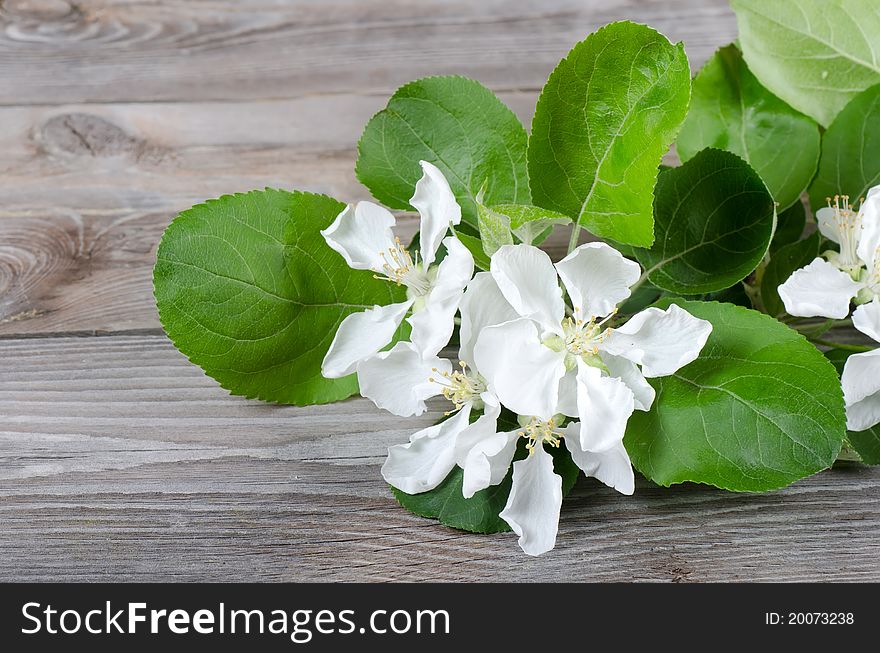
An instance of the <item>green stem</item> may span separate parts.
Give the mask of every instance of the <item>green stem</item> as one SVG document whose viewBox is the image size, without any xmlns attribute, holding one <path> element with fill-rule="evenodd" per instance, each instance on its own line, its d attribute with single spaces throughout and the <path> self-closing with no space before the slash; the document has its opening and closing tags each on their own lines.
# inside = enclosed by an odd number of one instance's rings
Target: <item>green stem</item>
<svg viewBox="0 0 880 653">
<path fill-rule="evenodd" d="M 568 253 L 571 253 L 578 245 L 579 234 L 581 229 L 579 223 L 575 222 L 572 226 L 571 236 L 568 247 Z"/>
<path fill-rule="evenodd" d="M 808 338 L 811 342 L 815 344 L 853 352 L 867 352 L 874 351 L 875 348 L 868 346 L 834 342 L 825 340 L 818 338 Z"/>
<path fill-rule="evenodd" d="M 645 271 L 634 284 L 630 286 L 630 290 L 631 294 L 635 292 L 638 288 L 646 282 L 648 277 L 648 271 Z"/>
<path fill-rule="evenodd" d="M 846 326 L 851 326 L 852 322 L 851 319 L 843 319 L 841 320 L 831 319 L 818 324 L 803 325 L 791 324 L 790 326 L 809 338 L 816 338 L 835 328 Z"/>
</svg>

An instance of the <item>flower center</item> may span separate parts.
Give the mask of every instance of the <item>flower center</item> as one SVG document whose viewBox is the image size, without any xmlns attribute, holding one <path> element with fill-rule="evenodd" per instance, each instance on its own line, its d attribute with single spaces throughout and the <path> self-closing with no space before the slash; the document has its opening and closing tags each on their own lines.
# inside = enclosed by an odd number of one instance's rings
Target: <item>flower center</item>
<svg viewBox="0 0 880 653">
<path fill-rule="evenodd" d="M 832 260 L 838 267 L 851 274 L 862 265 L 856 252 L 861 230 L 861 214 L 850 204 L 848 195 L 836 195 L 832 198 L 826 198 L 828 205 L 833 211 L 833 221 L 838 233 L 840 251 L 836 261 Z"/>
<path fill-rule="evenodd" d="M 431 274 L 432 270 L 425 270 L 418 260 L 414 260 L 401 242 L 399 238 L 395 237 L 394 246 L 385 251 L 380 253 L 383 263 L 381 271 L 385 278 L 397 284 L 406 286 L 408 295 L 411 299 L 424 296 L 430 291 L 433 279 Z M 374 275 L 381 279 L 381 275 Z"/>
<path fill-rule="evenodd" d="M 454 409 L 446 414 L 461 409 L 465 404 L 470 402 L 475 409 L 482 409 L 483 405 L 480 396 L 487 388 L 486 382 L 483 377 L 469 367 L 464 361 L 459 361 L 460 369 L 452 372 L 439 372 L 437 368 L 432 368 L 433 372 L 439 376 L 430 377 L 429 381 L 442 386 L 442 393 L 444 397 L 454 404 Z"/>
<path fill-rule="evenodd" d="M 612 330 L 610 327 L 602 327 L 617 314 L 617 308 L 610 314 L 597 322 L 595 317 L 587 321 L 567 317 L 561 322 L 563 336 L 554 334 L 543 339 L 543 344 L 554 351 L 566 353 L 565 365 L 568 370 L 574 369 L 578 357 L 587 362 L 598 355 L 600 344 Z"/>
<path fill-rule="evenodd" d="M 559 429 L 560 424 L 564 418 L 560 414 L 545 421 L 536 417 L 526 418 L 521 418 L 521 424 L 522 430 L 519 432 L 519 436 L 528 439 L 526 446 L 530 452 L 534 450 L 536 446 L 540 446 L 545 442 L 551 446 L 558 447 L 564 435 Z"/>
</svg>

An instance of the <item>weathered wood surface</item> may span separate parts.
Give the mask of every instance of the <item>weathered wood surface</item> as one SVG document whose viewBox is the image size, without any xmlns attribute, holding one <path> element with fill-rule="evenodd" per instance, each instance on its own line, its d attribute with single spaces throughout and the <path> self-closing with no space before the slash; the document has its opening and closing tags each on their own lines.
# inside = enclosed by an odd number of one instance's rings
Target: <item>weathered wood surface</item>
<svg viewBox="0 0 880 653">
<path fill-rule="evenodd" d="M 377 473 L 385 449 L 438 415 L 406 420 L 390 418 L 360 399 L 314 408 L 271 406 L 231 397 L 178 354 L 160 332 L 149 279 L 159 235 L 176 212 L 208 197 L 270 185 L 324 191 L 347 201 L 367 197 L 353 176 L 354 145 L 365 121 L 399 84 L 424 74 L 457 73 L 476 77 L 493 88 L 527 121 L 542 82 L 562 53 L 596 26 L 623 17 L 649 23 L 685 43 L 694 66 L 735 36 L 735 22 L 724 0 L 457 2 L 100 1 L 0 0 L 0 580 L 574 580 L 880 580 L 880 473 L 848 464 L 765 496 L 737 495 L 691 486 L 664 490 L 642 481 L 634 498 L 621 497 L 597 483 L 582 480 L 565 505 L 557 550 L 535 561 L 519 553 L 513 535 L 479 536 L 453 531 L 399 509 Z"/>
</svg>

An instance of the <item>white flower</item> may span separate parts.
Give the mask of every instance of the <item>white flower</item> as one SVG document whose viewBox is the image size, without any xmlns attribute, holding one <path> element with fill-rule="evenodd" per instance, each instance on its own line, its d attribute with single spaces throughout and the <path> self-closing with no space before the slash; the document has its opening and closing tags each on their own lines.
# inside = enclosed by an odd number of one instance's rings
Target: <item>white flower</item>
<svg viewBox="0 0 880 653">
<path fill-rule="evenodd" d="M 500 515 L 518 535 L 522 550 L 534 556 L 554 548 L 562 499 L 562 478 L 554 471 L 553 457 L 544 447 L 565 445 L 580 470 L 627 495 L 634 491 L 634 473 L 623 443 L 626 422 L 636 406 L 647 411 L 655 395 L 643 375 L 669 374 L 699 355 L 712 326 L 675 306 L 664 312 L 653 308 L 640 313 L 618 330 L 605 327 L 606 318 L 615 314 L 616 305 L 630 295 L 629 287 L 639 278 L 639 268 L 607 245 L 594 243 L 581 247 L 554 268 L 545 253 L 526 245 L 504 247 L 493 256 L 491 273 L 477 273 L 461 300 L 461 371 L 452 372 L 451 362 L 434 370 L 428 382 L 413 355 L 410 369 L 397 376 L 412 379 L 427 393 L 443 394 L 454 404 L 451 418 L 415 433 L 406 444 L 391 447 L 381 473 L 390 484 L 410 494 L 433 490 L 458 466 L 463 469 L 463 496 L 467 497 L 504 479 L 515 455 L 519 438 L 526 438 L 528 455 L 513 463 L 512 485 L 506 506 Z M 503 404 L 520 414 L 520 428 L 498 432 L 498 420 Z M 566 318 L 557 270 L 576 308 L 572 318 Z M 581 418 L 563 427 L 564 413 Z M 406 389 L 388 387 L 388 393 L 406 393 Z M 474 410 L 484 412 L 471 423 Z"/>
<path fill-rule="evenodd" d="M 371 270 L 379 277 L 406 287 L 407 300 L 351 314 L 341 322 L 322 364 L 322 374 L 328 378 L 338 378 L 357 372 L 364 397 L 383 390 L 386 384 L 396 384 L 408 388 L 408 392 L 395 394 L 383 408 L 403 416 L 423 413 L 425 406 L 427 374 L 420 374 L 421 384 L 411 382 L 416 377 L 404 378 L 395 376 L 405 369 L 411 371 L 413 361 L 418 361 L 429 370 L 443 364 L 435 355 L 449 342 L 454 326 L 454 319 L 464 288 L 473 274 L 473 257 L 455 236 L 444 237 L 450 226 L 460 224 L 461 211 L 443 174 L 430 163 L 422 161 L 423 176 L 417 184 L 411 203 L 420 213 L 420 258 L 413 259 L 392 231 L 396 219 L 387 209 L 369 202 L 359 202 L 354 209 L 348 206 L 322 234 L 330 247 L 341 254 L 352 269 Z M 407 320 L 412 328 L 410 342 L 401 342 L 389 351 L 378 353 L 390 342 L 405 316 L 410 310 L 413 314 Z M 439 265 L 434 263 L 441 240 L 448 254 Z M 364 375 L 364 366 L 370 363 L 368 372 Z"/>
<path fill-rule="evenodd" d="M 601 432 L 590 431 L 597 437 L 589 437 L 584 442 L 582 425 L 574 421 L 561 429 L 557 427 L 558 417 L 547 420 L 532 418 L 520 433 L 529 440 L 527 446 L 529 453 L 526 457 L 513 463 L 512 487 L 505 507 L 500 514 L 519 537 L 519 545 L 525 553 L 536 556 L 551 550 L 555 544 L 562 498 L 562 479 L 554 470 L 552 455 L 545 450 L 544 445 L 558 447 L 563 440 L 577 466 L 588 476 L 593 477 L 624 494 L 631 495 L 634 490 L 634 474 L 621 438 L 610 442 Z"/>
<path fill-rule="evenodd" d="M 845 364 L 841 379 L 847 415 L 847 429 L 855 431 L 862 431 L 880 423 L 880 348 L 872 351 L 850 355 Z M 853 326 L 876 341 L 880 341 L 880 298 L 875 297 L 871 302 L 860 306 L 852 314 Z"/>
<path fill-rule="evenodd" d="M 829 251 L 814 259 L 809 265 L 794 272 L 777 290 L 788 314 L 801 317 L 824 317 L 836 319 L 846 318 L 850 311 L 850 303 L 855 298 L 858 303 L 865 303 L 880 294 L 880 256 L 877 251 L 880 246 L 880 186 L 875 186 L 869 192 L 858 211 L 849 205 L 849 197 L 834 197 L 833 205 L 829 198 L 829 206 L 818 210 L 816 216 L 819 229 L 823 236 L 839 245 L 840 252 Z"/>
<path fill-rule="evenodd" d="M 579 418 L 584 448 L 590 440 L 606 444 L 620 441 L 630 414 L 635 409 L 648 410 L 654 399 L 654 391 L 644 378 L 669 375 L 698 357 L 711 331 L 711 323 L 694 317 L 673 303 L 668 309 L 648 308 L 617 329 L 606 326 L 616 312 L 616 306 L 630 295 L 630 287 L 639 279 L 640 267 L 604 243 L 588 243 L 578 248 L 554 266 L 545 252 L 528 245 L 503 246 L 491 259 L 491 274 L 498 288 L 519 317 L 481 330 L 474 349 L 474 362 L 488 382 L 488 387 L 511 411 L 548 420 L 557 412 Z M 568 318 L 558 279 L 562 282 L 575 309 Z"/>
<path fill-rule="evenodd" d="M 453 372 L 451 362 L 444 360 L 431 371 L 415 356 L 407 357 L 409 369 L 401 370 L 400 377 L 412 379 L 424 397 L 442 394 L 452 403 L 451 418 L 413 434 L 408 443 L 389 447 L 389 455 L 382 469 L 383 476 L 389 484 L 409 494 L 425 492 L 436 488 L 458 464 L 463 470 L 463 496 L 469 498 L 478 491 L 502 482 L 515 452 L 519 429 L 498 433 L 497 422 L 502 408 L 496 396 L 487 389 L 485 378 L 471 365 L 474 340 L 484 326 L 517 317 L 501 295 L 488 273 L 479 273 L 471 282 L 461 302 L 460 369 Z M 395 394 L 407 393 L 407 389 L 388 384 L 382 393 L 373 393 L 377 404 L 388 404 Z M 470 421 L 473 411 L 484 411 L 474 422 Z M 371 372 L 372 363 L 366 362 L 364 372 Z"/>
</svg>

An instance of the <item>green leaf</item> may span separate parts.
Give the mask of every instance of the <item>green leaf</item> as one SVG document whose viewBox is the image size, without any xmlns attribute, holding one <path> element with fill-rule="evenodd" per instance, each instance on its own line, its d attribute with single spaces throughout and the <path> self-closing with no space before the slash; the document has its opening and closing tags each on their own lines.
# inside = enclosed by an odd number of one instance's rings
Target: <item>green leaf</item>
<svg viewBox="0 0 880 653">
<path fill-rule="evenodd" d="M 737 16 L 740 44 L 750 69 L 768 89 L 796 109 L 812 117 L 824 126 L 828 125 L 855 94 L 880 81 L 880 41 L 877 36 L 880 31 L 880 5 L 874 0 L 732 0 L 731 4 Z"/>
<path fill-rule="evenodd" d="M 505 215 L 478 202 L 477 208 L 480 237 L 484 253 L 489 257 L 503 245 L 513 245 L 513 236 L 511 232 L 509 218 Z"/>
<path fill-rule="evenodd" d="M 847 440 L 850 446 L 864 463 L 870 465 L 880 465 L 880 423 L 871 428 L 863 431 L 847 431 Z M 825 356 L 830 360 L 841 375 L 846 361 L 853 352 L 834 348 L 824 352 Z"/>
<path fill-rule="evenodd" d="M 619 310 L 619 315 L 633 315 L 649 307 L 657 301 L 664 293 L 653 286 L 649 282 L 645 282 L 640 285 L 632 292 L 631 296 L 620 305 Z"/>
<path fill-rule="evenodd" d="M 727 303 L 751 309 L 753 305 L 752 301 L 746 289 L 745 283 L 738 283 L 726 289 L 719 291 L 705 294 L 691 299 L 709 302 L 718 302 Z"/>
<path fill-rule="evenodd" d="M 707 293 L 725 289 L 740 281 L 753 271 L 767 251 L 775 226 L 774 202 L 758 174 L 744 161 L 732 153 L 709 149 L 699 153 L 680 167 L 662 172 L 657 183 L 655 206 L 656 243 L 651 249 L 636 249 L 635 255 L 646 271 L 648 280 L 654 285 L 669 292 L 687 295 Z"/>
<path fill-rule="evenodd" d="M 858 432 L 850 431 L 847 432 L 847 439 L 853 450 L 854 449 L 864 463 L 870 465 L 876 465 L 880 464 L 880 425 L 876 425 L 868 430 Z"/>
<path fill-rule="evenodd" d="M 485 252 L 483 246 L 482 241 L 478 238 L 456 229 L 455 232 L 459 240 L 471 253 L 474 259 L 475 266 L 482 270 L 489 270 L 490 266 L 490 259 Z"/>
<path fill-rule="evenodd" d="M 501 483 L 478 492 L 466 500 L 462 495 L 463 469 L 456 467 L 436 489 L 412 496 L 392 487 L 392 492 L 402 507 L 419 516 L 437 519 L 444 525 L 467 531 L 481 533 L 493 533 L 510 531 L 508 524 L 498 516 L 506 505 L 512 482 L 512 466 Z M 563 445 L 558 448 L 547 447 L 554 459 L 554 471 L 563 478 L 563 497 L 569 493 L 577 480 L 580 470 L 573 462 L 568 451 Z M 520 439 L 514 459 L 519 460 L 527 455 L 524 439 Z"/>
<path fill-rule="evenodd" d="M 771 244 L 770 250 L 771 254 L 783 246 L 800 240 L 806 225 L 806 214 L 803 202 L 797 201 L 784 211 L 777 214 L 777 224 Z"/>
<path fill-rule="evenodd" d="M 686 115 L 690 92 L 690 71 L 683 44 L 672 45 L 664 36 L 644 25 L 621 21 L 602 28 L 574 47 L 551 74 L 538 100 L 527 154 L 533 203 L 569 216 L 596 235 L 632 245 L 651 246 L 653 239 L 652 193 L 662 155 L 667 151 Z"/>
<path fill-rule="evenodd" d="M 485 204 L 490 205 L 508 202 L 530 203 L 526 162 L 527 134 L 515 114 L 489 90 L 476 81 L 456 76 L 426 77 L 412 82 L 398 89 L 389 100 L 387 106 L 369 121 L 358 144 L 357 176 L 377 200 L 389 207 L 404 210 L 414 210 L 409 203 L 422 172 L 418 161 L 425 160 L 434 164 L 444 173 L 462 209 L 463 220 L 477 227 L 476 195 L 486 183 Z"/>
<path fill-rule="evenodd" d="M 706 147 L 727 150 L 740 156 L 758 172 L 781 209 L 788 207 L 797 201 L 812 179 L 819 161 L 820 139 L 818 126 L 812 119 L 796 111 L 764 88 L 747 67 L 738 48 L 731 44 L 717 51 L 695 78 L 690 109 L 677 141 L 677 151 L 684 162 Z"/>
<path fill-rule="evenodd" d="M 337 401 L 358 391 L 355 376 L 330 380 L 321 376 L 320 365 L 342 319 L 352 312 L 404 299 L 399 287 L 373 279 L 372 272 L 351 270 L 340 255 L 327 246 L 319 231 L 329 225 L 345 205 L 324 195 L 267 189 L 213 199 L 181 213 L 166 230 L 159 247 L 154 272 L 154 288 L 161 322 L 171 340 L 180 351 L 233 394 L 275 402 L 301 405 Z"/>
<path fill-rule="evenodd" d="M 733 305 L 672 300 L 697 317 L 711 321 L 714 329 L 699 358 L 671 376 L 649 380 L 658 394 L 650 412 L 635 412 L 629 421 L 625 443 L 636 469 L 655 482 L 664 486 L 689 481 L 713 485 L 727 490 L 756 492 L 777 489 L 832 465 L 841 447 L 845 432 L 844 404 L 836 371 L 826 358 L 802 336 L 769 316 Z"/>
<path fill-rule="evenodd" d="M 494 205 L 493 210 L 508 217 L 511 230 L 522 243 L 537 245 L 545 239 L 556 225 L 568 224 L 572 221 L 569 217 L 544 208 L 519 204 Z"/>
<path fill-rule="evenodd" d="M 817 175 L 809 191 L 811 205 L 815 211 L 826 204 L 826 199 L 835 195 L 849 195 L 853 200 L 865 196 L 869 188 L 880 183 L 880 84 L 858 95 L 840 113 L 825 133 L 822 142 L 822 154 Z"/>
<path fill-rule="evenodd" d="M 778 293 L 778 287 L 788 279 L 794 271 L 807 265 L 818 256 L 820 249 L 820 236 L 818 231 L 811 234 L 808 238 L 782 247 L 774 253 L 761 278 L 761 296 L 764 307 L 767 313 L 772 316 L 778 316 L 785 312 L 784 305 Z"/>
</svg>

